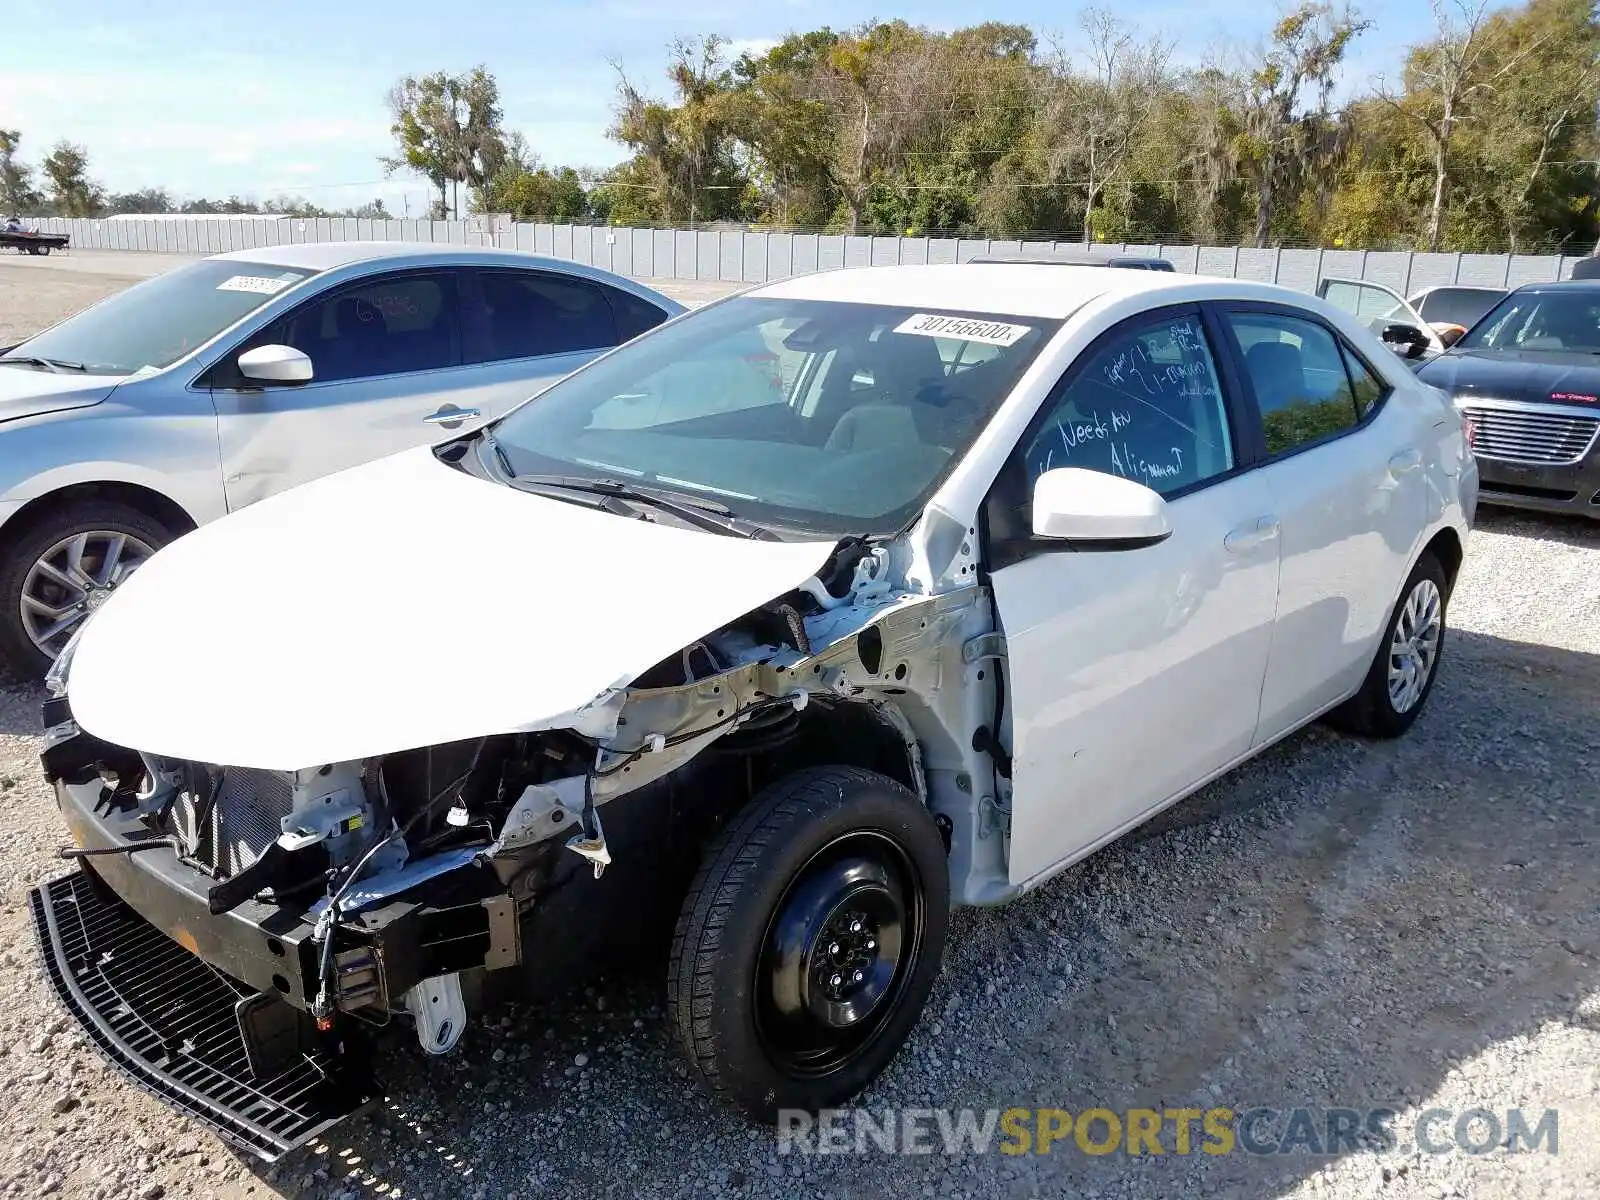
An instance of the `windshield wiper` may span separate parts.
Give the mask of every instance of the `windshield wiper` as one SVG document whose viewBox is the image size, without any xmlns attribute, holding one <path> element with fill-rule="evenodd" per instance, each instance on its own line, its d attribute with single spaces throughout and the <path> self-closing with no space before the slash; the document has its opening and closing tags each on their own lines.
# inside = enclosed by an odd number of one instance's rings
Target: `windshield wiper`
<svg viewBox="0 0 1600 1200">
<path fill-rule="evenodd" d="M 513 484 L 531 487 L 571 491 L 617 498 L 648 506 L 701 528 L 761 540 L 777 540 L 776 535 L 761 525 L 732 516 L 730 508 L 716 501 L 617 479 L 562 475 L 527 474 L 512 476 Z"/>
<path fill-rule="evenodd" d="M 65 371 L 86 372 L 88 369 L 87 364 L 65 360 L 33 356 L 8 356 L 0 356 L 0 364 L 15 364 L 42 368 L 55 373 L 61 373 Z"/>
<path fill-rule="evenodd" d="M 498 466 L 508 478 L 515 478 L 516 472 L 507 453 L 495 437 L 492 431 L 492 425 L 485 425 L 477 432 L 477 436 L 485 446 L 489 448 L 495 457 Z"/>
</svg>

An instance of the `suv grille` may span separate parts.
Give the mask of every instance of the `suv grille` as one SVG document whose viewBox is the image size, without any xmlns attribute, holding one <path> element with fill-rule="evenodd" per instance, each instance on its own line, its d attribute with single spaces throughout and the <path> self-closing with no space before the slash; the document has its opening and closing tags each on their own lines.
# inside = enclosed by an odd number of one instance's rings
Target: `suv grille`
<svg viewBox="0 0 1600 1200">
<path fill-rule="evenodd" d="M 1570 415 L 1531 409 L 1514 409 L 1465 405 L 1461 411 L 1474 428 L 1473 451 L 1479 457 L 1518 463 L 1549 465 L 1568 465 L 1581 461 L 1592 445 L 1600 428 L 1600 418 L 1581 414 Z"/>
<path fill-rule="evenodd" d="M 204 814 L 204 798 L 188 791 L 181 794 L 172 810 L 176 832 L 189 850 L 187 856 L 216 875 L 233 876 L 253 864 L 281 832 L 281 820 L 291 812 L 293 795 L 291 778 L 278 772 L 243 768 L 225 768 L 214 807 Z"/>
</svg>

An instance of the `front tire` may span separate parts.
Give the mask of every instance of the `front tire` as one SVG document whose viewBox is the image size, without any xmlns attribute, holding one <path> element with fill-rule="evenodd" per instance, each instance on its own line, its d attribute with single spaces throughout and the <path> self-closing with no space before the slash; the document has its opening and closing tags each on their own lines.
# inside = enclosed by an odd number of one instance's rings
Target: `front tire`
<svg viewBox="0 0 1600 1200">
<path fill-rule="evenodd" d="M 1329 715 L 1330 723 L 1349 733 L 1374 738 L 1395 738 L 1407 732 L 1417 719 L 1435 683 L 1444 646 L 1449 588 L 1448 576 L 1439 560 L 1430 552 L 1425 552 L 1406 581 L 1360 692 Z"/>
<path fill-rule="evenodd" d="M 42 675 L 83 620 L 142 563 L 176 536 L 157 520 L 127 505 L 105 500 L 87 500 L 66 505 L 28 526 L 10 546 L 0 567 L 0 660 L 28 679 Z"/>
<path fill-rule="evenodd" d="M 919 799 L 894 780 L 862 769 L 830 766 L 802 770 L 763 789 L 712 845 L 685 901 L 674 937 L 668 979 L 668 999 L 679 1041 L 690 1064 L 710 1091 L 770 1124 L 783 1108 L 815 1111 L 850 1099 L 888 1066 L 918 1018 L 940 966 L 949 906 L 947 854 L 936 824 Z"/>
</svg>

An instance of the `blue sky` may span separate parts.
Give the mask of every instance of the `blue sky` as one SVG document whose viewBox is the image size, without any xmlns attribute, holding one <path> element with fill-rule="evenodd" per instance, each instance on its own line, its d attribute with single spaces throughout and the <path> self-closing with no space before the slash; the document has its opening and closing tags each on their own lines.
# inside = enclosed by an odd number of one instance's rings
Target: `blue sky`
<svg viewBox="0 0 1600 1200">
<path fill-rule="evenodd" d="M 12 0 L 0 7 L 0 125 L 23 131 L 23 158 L 35 163 L 61 137 L 86 146 L 95 178 L 114 191 L 164 184 L 179 196 L 298 193 L 331 208 L 383 197 L 397 215 L 408 202 L 414 216 L 426 201 L 427 185 L 402 174 L 386 180 L 377 159 L 391 148 L 383 96 L 400 75 L 485 64 L 500 80 L 507 125 L 521 130 L 546 161 L 605 166 L 622 156 L 605 135 L 616 78 L 607 60 L 620 61 L 632 77 L 659 91 L 667 45 L 674 36 L 717 32 L 742 45 L 761 47 L 793 30 L 895 16 L 946 30 L 977 22 L 972 4 L 927 0 L 898 7 L 845 0 L 770 0 L 757 4 L 730 1 L 548 0 L 533 4 L 425 3 L 421 0 L 283 0 L 248 6 L 205 0 L 146 0 L 141 7 L 111 0 L 83 0 L 70 6 L 36 0 Z M 1223 0 L 1203 8 L 1170 0 L 1126 0 L 1111 6 L 1124 18 L 1178 40 L 1178 57 L 1197 62 L 1211 49 L 1259 44 L 1277 9 L 1240 0 Z M 1345 87 L 1354 87 L 1376 73 L 1395 74 L 1403 47 L 1431 28 L 1425 0 L 1381 7 L 1368 1 L 1375 27 L 1356 44 Z M 1080 8 L 1037 0 L 995 0 L 982 10 L 988 19 L 1025 22 L 1039 32 L 1073 30 Z"/>
</svg>

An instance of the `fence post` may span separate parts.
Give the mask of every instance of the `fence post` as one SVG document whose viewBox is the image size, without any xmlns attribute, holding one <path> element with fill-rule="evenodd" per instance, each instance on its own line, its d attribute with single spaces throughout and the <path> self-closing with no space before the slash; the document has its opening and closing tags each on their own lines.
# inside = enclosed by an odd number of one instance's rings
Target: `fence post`
<svg viewBox="0 0 1600 1200">
<path fill-rule="evenodd" d="M 1282 249 L 1281 245 L 1274 248 L 1274 257 L 1272 265 L 1272 271 L 1271 282 L 1274 286 L 1279 284 Z"/>
<path fill-rule="evenodd" d="M 1408 251 L 1407 255 L 1402 295 L 1407 298 L 1412 294 L 1412 281 L 1415 255 L 1415 251 Z"/>
<path fill-rule="evenodd" d="M 1460 283 L 1461 268 L 1463 256 L 1461 252 L 1456 252 L 1453 265 L 1451 283 L 1456 284 Z"/>
</svg>

